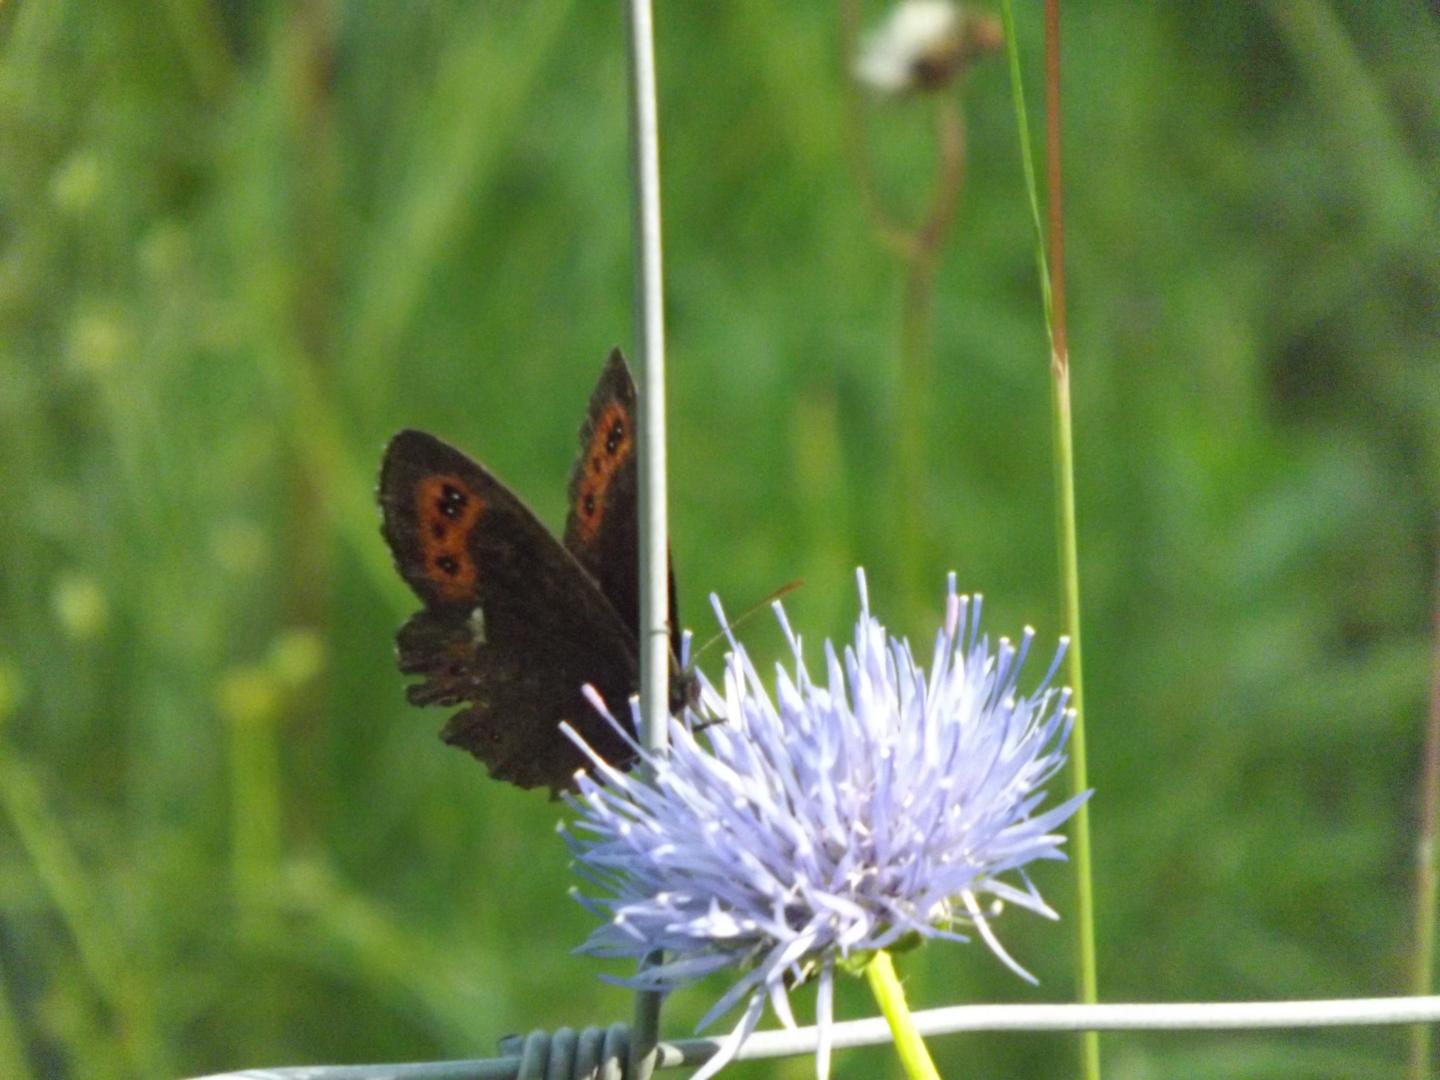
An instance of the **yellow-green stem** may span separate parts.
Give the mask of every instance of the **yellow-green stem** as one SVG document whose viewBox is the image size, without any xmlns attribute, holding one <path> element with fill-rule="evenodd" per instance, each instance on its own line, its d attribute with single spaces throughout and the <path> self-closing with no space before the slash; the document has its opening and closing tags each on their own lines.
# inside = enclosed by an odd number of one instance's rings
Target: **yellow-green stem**
<svg viewBox="0 0 1440 1080">
<path fill-rule="evenodd" d="M 882 950 L 875 954 L 865 969 L 868 983 L 893 1035 L 898 1055 L 907 1075 L 912 1080 L 941 1080 L 915 1025 L 905 999 L 904 991 L 888 953 Z"/>
</svg>

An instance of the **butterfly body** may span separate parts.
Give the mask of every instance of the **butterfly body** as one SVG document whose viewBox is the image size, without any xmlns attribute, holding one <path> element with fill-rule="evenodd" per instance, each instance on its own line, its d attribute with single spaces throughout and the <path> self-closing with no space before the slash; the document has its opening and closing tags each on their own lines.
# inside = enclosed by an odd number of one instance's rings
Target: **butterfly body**
<svg viewBox="0 0 1440 1080">
<path fill-rule="evenodd" d="M 582 686 L 592 684 L 617 718 L 630 728 L 627 699 L 638 685 L 638 537 L 634 425 L 635 387 L 618 349 L 606 364 L 581 431 L 581 454 L 569 480 L 570 512 L 562 544 L 500 480 L 461 452 L 426 432 L 403 430 L 387 445 L 380 477 L 381 528 L 401 575 L 424 604 L 398 631 L 397 648 L 401 673 L 422 677 L 407 689 L 407 698 L 416 705 L 464 706 L 443 729 L 441 737 L 487 763 L 492 776 L 525 787 L 568 788 L 588 760 L 557 728 L 565 719 L 604 759 L 623 768 L 634 752 L 583 695 Z M 672 579 L 671 628 L 676 631 Z"/>
</svg>

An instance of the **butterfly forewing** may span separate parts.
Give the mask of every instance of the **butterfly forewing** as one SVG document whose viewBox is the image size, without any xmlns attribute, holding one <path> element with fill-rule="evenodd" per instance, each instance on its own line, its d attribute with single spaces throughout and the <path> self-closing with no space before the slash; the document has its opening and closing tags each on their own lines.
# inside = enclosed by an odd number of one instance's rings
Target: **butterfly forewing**
<svg viewBox="0 0 1440 1080">
<path fill-rule="evenodd" d="M 400 630 L 397 640 L 401 671 L 424 678 L 407 691 L 416 704 L 467 705 L 447 725 L 442 736 L 488 764 L 492 775 L 523 787 L 569 788 L 575 770 L 589 763 L 556 727 L 567 719 L 608 762 L 624 766 L 633 752 L 583 697 L 581 687 L 593 683 L 615 715 L 629 726 L 626 700 L 638 681 L 634 633 L 593 579 L 503 483 L 462 453 L 428 434 L 408 430 L 393 437 L 384 457 L 380 489 L 384 533 L 402 576 L 425 604 Z"/>
<path fill-rule="evenodd" d="M 597 583 L 637 640 L 639 635 L 638 443 L 636 437 L 636 387 L 620 349 L 612 350 L 588 406 L 586 421 L 579 432 L 580 454 L 571 472 L 568 491 L 570 509 L 563 538 L 566 547 Z M 669 582 L 669 625 L 673 652 L 678 660 L 680 643 L 673 570 Z"/>
</svg>

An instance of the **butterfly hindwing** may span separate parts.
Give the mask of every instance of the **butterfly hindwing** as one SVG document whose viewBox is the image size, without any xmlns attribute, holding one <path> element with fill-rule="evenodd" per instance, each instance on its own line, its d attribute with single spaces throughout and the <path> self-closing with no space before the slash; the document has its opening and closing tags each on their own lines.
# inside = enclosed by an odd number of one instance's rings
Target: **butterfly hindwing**
<svg viewBox="0 0 1440 1080">
<path fill-rule="evenodd" d="M 424 677 L 406 691 L 414 704 L 466 705 L 447 725 L 441 737 L 487 763 L 493 776 L 526 787 L 566 788 L 586 759 L 556 727 L 567 719 L 604 758 L 620 766 L 628 762 L 632 752 L 583 697 L 581 686 L 593 683 L 615 715 L 628 724 L 627 698 L 638 682 L 635 635 L 589 574 L 503 483 L 459 451 L 425 432 L 403 431 L 389 442 L 382 467 L 380 490 L 384 534 L 402 576 L 426 605 L 401 628 L 397 638 L 401 672 Z"/>
</svg>

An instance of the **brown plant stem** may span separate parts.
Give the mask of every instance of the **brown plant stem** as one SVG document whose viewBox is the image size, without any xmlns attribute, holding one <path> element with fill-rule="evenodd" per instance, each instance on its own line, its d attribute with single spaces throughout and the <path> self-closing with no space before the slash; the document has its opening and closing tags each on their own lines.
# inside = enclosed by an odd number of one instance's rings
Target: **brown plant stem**
<svg viewBox="0 0 1440 1080">
<path fill-rule="evenodd" d="M 924 529 L 929 415 L 933 378 L 933 318 L 936 275 L 942 248 L 951 228 L 965 177 L 965 126 L 962 106 L 952 93 L 935 94 L 936 179 L 926 212 L 916 225 L 907 225 L 883 203 L 870 161 L 865 100 L 852 77 L 844 79 L 844 99 L 847 153 L 876 241 L 899 256 L 903 267 L 896 420 L 895 474 L 892 489 L 899 496 L 898 543 L 900 578 L 909 600 L 919 603 L 929 562 Z M 842 59 L 847 68 L 859 48 L 859 0 L 839 0 Z"/>
<path fill-rule="evenodd" d="M 859 0 L 840 0 L 840 40 L 845 131 L 845 145 L 850 167 L 859 188 L 866 215 L 877 237 L 883 245 L 902 255 L 910 248 L 907 230 L 889 214 L 880 195 L 868 154 L 867 114 L 861 90 L 856 81 L 848 72 L 859 47 Z"/>
</svg>

